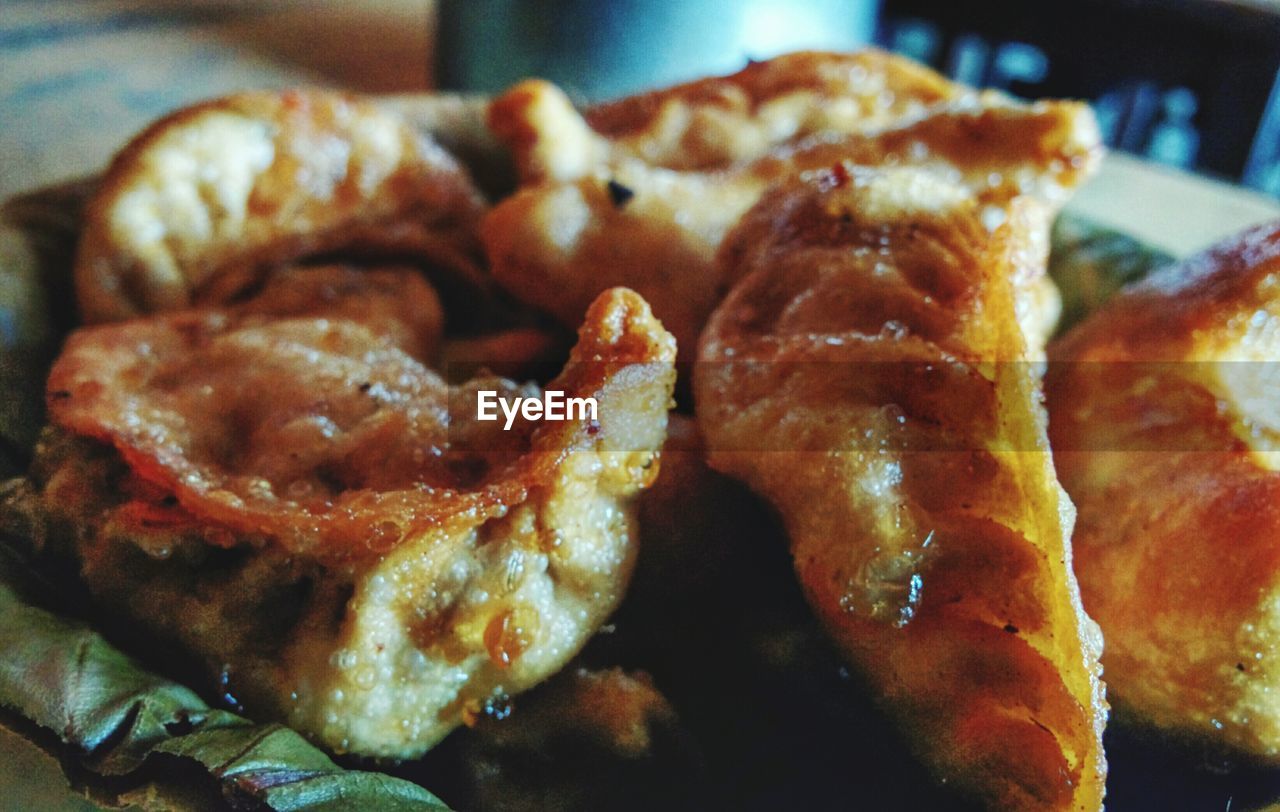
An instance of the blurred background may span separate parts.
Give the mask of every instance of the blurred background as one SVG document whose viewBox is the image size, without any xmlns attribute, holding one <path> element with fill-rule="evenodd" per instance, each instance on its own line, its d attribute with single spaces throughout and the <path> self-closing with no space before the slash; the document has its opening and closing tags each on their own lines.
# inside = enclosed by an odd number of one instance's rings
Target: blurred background
<svg viewBox="0 0 1280 812">
<path fill-rule="evenodd" d="M 1014 0 L 991 0 L 938 3 L 921 0 L 885 0 L 877 36 L 883 45 L 928 63 L 964 82 L 1001 87 L 1023 96 L 1073 96 L 1093 101 L 1108 144 L 1157 162 L 1211 173 L 1280 196 L 1280 91 L 1276 82 L 1280 61 L 1280 3 L 1269 0 L 1079 0 L 1069 3 L 1027 3 Z"/>
<path fill-rule="evenodd" d="M 850 48 L 872 43 L 912 56 L 965 83 L 999 87 L 1021 96 L 1077 96 L 1094 102 L 1109 144 L 1137 160 L 1117 157 L 1081 197 L 1081 205 L 1179 254 L 1225 229 L 1280 213 L 1280 0 L 1083 0 L 1030 3 L 1016 0 L 622 0 L 606 3 L 587 0 L 277 0 L 268 4 L 237 0 L 0 0 L 0 198 L 35 186 L 97 171 L 129 136 L 155 117 L 193 100 L 248 87 L 278 87 L 310 81 L 373 92 L 418 91 L 434 87 L 491 92 L 525 76 L 540 75 L 560 82 L 585 101 L 739 68 L 747 61 L 799 48 Z M 1140 222 L 1120 223 L 1136 205 L 1158 205 L 1164 209 Z M 1189 189 L 1216 190 L 1209 206 Z M 1212 181 L 1198 185 L 1179 169 Z"/>
</svg>

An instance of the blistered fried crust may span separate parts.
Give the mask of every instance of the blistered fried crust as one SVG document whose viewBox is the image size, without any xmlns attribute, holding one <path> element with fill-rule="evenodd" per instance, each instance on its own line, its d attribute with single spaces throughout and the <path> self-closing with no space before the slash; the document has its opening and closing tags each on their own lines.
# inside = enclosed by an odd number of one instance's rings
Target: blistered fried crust
<svg viewBox="0 0 1280 812">
<path fill-rule="evenodd" d="M 265 268 L 307 255 L 343 250 L 388 252 L 408 256 L 461 275 L 475 277 L 478 252 L 474 230 L 483 208 L 481 197 L 456 161 L 434 142 L 392 112 L 344 93 L 316 90 L 245 93 L 183 109 L 155 123 L 127 145 L 114 161 L 88 206 L 75 269 L 76 294 L 85 321 L 100 322 L 184 307 L 195 301 L 220 303 L 256 280 Z"/>
<path fill-rule="evenodd" d="M 445 320 L 442 304 L 434 289 L 416 270 L 407 268 L 360 268 L 340 265 L 284 268 L 271 272 L 252 298 L 236 309 L 244 315 L 281 317 L 310 316 L 354 321 L 382 336 L 416 360 L 428 361 L 435 355 L 442 340 Z"/>
<path fill-rule="evenodd" d="M 601 288 L 623 284 L 643 294 L 683 347 L 692 347 L 708 314 L 733 281 L 712 260 L 725 235 L 771 184 L 792 175 L 822 169 L 842 161 L 869 166 L 922 164 L 960 180 L 982 203 L 991 205 L 987 223 L 996 225 L 1013 196 L 1029 193 L 1056 207 L 1096 168 L 1101 154 L 1097 125 L 1085 105 L 1067 102 L 1018 103 L 992 92 L 903 90 L 892 98 L 915 100 L 876 107 L 856 93 L 844 99 L 861 112 L 838 122 L 825 120 L 817 97 L 807 92 L 787 102 L 811 110 L 814 129 L 792 125 L 765 146 L 735 153 L 739 161 L 699 162 L 697 171 L 682 166 L 661 147 L 652 160 L 643 151 L 595 130 L 558 89 L 545 83 L 526 83 L 495 102 L 490 121 L 512 147 L 527 183 L 487 214 L 481 232 L 496 280 L 519 297 L 572 324 Z M 766 102 L 746 105 L 725 127 L 770 130 Z M 862 56 L 801 55 L 815 70 L 829 59 L 832 72 L 851 71 Z M 875 52 L 864 58 L 882 65 L 884 76 L 918 74 L 926 69 L 897 65 L 904 60 Z M 692 105 L 693 91 L 674 91 L 672 105 Z M 1057 294 L 1045 281 L 1038 295 L 1050 304 Z M 767 76 L 779 59 L 747 69 Z M 736 87 L 731 79 L 707 81 L 709 87 Z M 720 111 L 719 103 L 703 102 L 693 108 Z"/>
<path fill-rule="evenodd" d="M 511 430 L 475 419 L 477 390 L 537 397 L 537 387 L 487 377 L 453 388 L 394 344 L 394 338 L 350 319 L 267 315 L 265 305 L 181 313 L 85 329 L 73 335 L 51 373 L 48 395 L 51 421 L 78 449 L 53 442 L 36 465 L 51 523 L 72 527 L 84 577 L 95 596 L 163 636 L 175 638 L 229 678 L 237 694 L 261 713 L 284 718 L 336 750 L 406 758 L 428 749 L 496 690 L 514 695 L 556 671 L 582 646 L 620 599 L 635 556 L 634 495 L 655 478 L 674 381 L 674 343 L 636 293 L 611 289 L 591 306 L 569 362 L 549 388 L 598 401 L 596 418 L 581 410 L 562 423 L 518 421 Z"/>
<path fill-rule="evenodd" d="M 595 140 L 596 147 L 613 158 L 634 157 L 650 164 L 680 170 L 709 170 L 761 157 L 773 148 L 811 135 L 856 132 L 921 114 L 928 106 L 971 92 L 916 62 L 873 49 L 849 53 L 798 52 L 751 64 L 736 74 L 712 77 L 587 108 L 582 123 L 609 144 Z M 490 126 L 514 149 L 521 174 L 526 181 L 546 179 L 573 180 L 575 165 L 568 146 L 551 143 L 545 130 L 569 103 L 563 93 L 548 83 L 532 79 L 508 91 L 491 109 Z"/>
<path fill-rule="evenodd" d="M 1280 223 L 1252 229 L 1122 292 L 1051 347 L 1047 390 L 1053 446 L 1062 481 L 1080 509 L 1075 541 L 1077 571 L 1086 607 L 1102 626 L 1107 640 L 1106 675 L 1118 703 L 1159 727 L 1194 734 L 1269 759 L 1280 757 L 1280 474 L 1277 470 L 1280 388 L 1274 367 L 1280 351 Z"/>
<path fill-rule="evenodd" d="M 1106 770 L 1100 739 L 1107 712 L 1098 667 L 1102 638 L 1082 610 L 1070 563 L 1071 505 L 1054 477 L 1030 346 L 1015 311 L 1016 255 L 1035 242 L 1024 232 L 1044 228 L 1044 208 L 1018 201 L 1007 224 L 992 236 L 967 190 L 921 170 L 838 170 L 787 183 L 770 192 L 736 229 L 722 258 L 743 280 L 716 310 L 704 334 L 695 371 L 696 408 L 714 466 L 743 479 L 777 507 L 789 532 L 797 572 L 818 615 L 938 775 L 999 809 L 1100 809 Z"/>
</svg>

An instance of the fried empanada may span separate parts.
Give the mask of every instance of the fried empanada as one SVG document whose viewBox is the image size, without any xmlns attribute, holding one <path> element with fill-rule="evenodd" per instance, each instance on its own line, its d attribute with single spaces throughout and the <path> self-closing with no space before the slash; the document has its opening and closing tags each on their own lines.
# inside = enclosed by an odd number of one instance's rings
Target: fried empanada
<svg viewBox="0 0 1280 812">
<path fill-rule="evenodd" d="M 1056 479 L 1045 430 L 1034 349 L 1017 312 L 1015 287 L 1034 284 L 1046 209 L 1029 200 L 1014 201 L 1008 222 L 992 235 L 969 189 L 917 168 L 878 170 L 841 166 L 790 181 L 772 190 L 740 223 L 721 256 L 727 274 L 743 279 L 709 319 L 694 370 L 696 409 L 713 465 L 742 479 L 777 508 L 788 531 L 796 568 L 813 609 L 939 777 L 1000 809 L 1100 809 L 1106 772 L 1101 737 L 1107 713 L 1098 664 L 1102 637 L 1083 611 L 1070 563 L 1071 504 Z"/>
<path fill-rule="evenodd" d="M 526 184 L 486 215 L 481 232 L 496 280 L 517 296 L 572 325 L 600 289 L 623 284 L 643 294 L 683 347 L 692 347 L 708 314 L 733 281 L 712 260 L 726 233 L 772 183 L 791 175 L 822 169 L 844 160 L 866 165 L 925 165 L 956 177 L 982 202 L 994 204 L 987 215 L 993 226 L 1002 215 L 1002 208 L 1015 194 L 1032 193 L 1057 206 L 1094 169 L 1100 157 L 1100 136 L 1086 105 L 1066 102 L 1019 103 L 993 92 L 978 93 L 952 84 L 904 60 L 874 52 L 870 56 L 800 55 L 796 59 L 818 77 L 825 69 L 840 77 L 866 72 L 875 87 L 898 87 L 886 96 L 861 94 L 857 84 L 832 83 L 785 96 L 786 82 L 754 88 L 758 98 L 737 86 L 742 76 L 770 76 L 775 64 L 764 62 L 733 78 L 706 81 L 707 101 L 696 88 L 672 90 L 659 107 L 695 112 L 655 114 L 648 128 L 666 132 L 661 121 L 722 115 L 725 96 L 741 94 L 723 128 L 746 132 L 753 147 L 696 148 L 697 159 L 682 163 L 675 145 L 687 140 L 683 128 L 667 142 L 644 129 L 625 135 L 632 113 L 601 114 L 603 133 L 593 128 L 593 113 L 579 114 L 560 90 L 545 82 L 527 82 L 493 103 L 490 124 L 512 147 Z M 770 104 L 790 110 L 775 134 Z M 642 98 L 605 109 L 646 109 L 651 103 Z M 1048 301 L 1055 297 L 1047 281 L 1037 294 Z M 848 114 L 827 114 L 847 102 Z M 788 57 L 776 69 L 785 74 Z"/>
<path fill-rule="evenodd" d="M 651 165 L 680 170 L 711 170 L 762 157 L 774 148 L 816 134 L 850 133 L 890 124 L 921 113 L 929 106 L 973 92 L 912 61 L 874 48 L 851 53 L 797 52 L 750 64 L 736 74 L 713 77 L 592 106 L 585 111 L 581 120 L 564 114 L 570 103 L 563 93 L 546 81 L 530 80 L 511 89 L 495 103 L 490 114 L 491 129 L 512 148 L 523 181 L 570 180 L 592 173 L 596 164 L 610 159 L 637 158 Z"/>
<path fill-rule="evenodd" d="M 476 226 L 484 209 L 483 199 L 459 164 L 427 135 L 394 112 L 345 93 L 320 90 L 244 93 L 186 108 L 151 125 L 118 154 L 87 207 L 74 272 L 78 304 L 86 322 L 101 322 L 189 306 L 194 302 L 220 304 L 258 280 L 265 269 L 305 256 L 343 250 L 376 251 L 414 257 L 464 278 L 480 279 Z"/>
<path fill-rule="evenodd" d="M 130 622 L 195 654 L 231 701 L 292 724 L 336 751 L 400 759 L 421 754 L 495 693 L 516 694 L 562 668 L 621 599 L 635 554 L 635 495 L 655 478 L 674 381 L 674 342 L 634 292 L 612 289 L 591 306 L 567 366 L 548 388 L 597 400 L 596 416 L 579 412 L 563 422 L 483 422 L 475 413 L 478 390 L 536 397 L 538 388 L 489 376 L 452 387 L 400 348 L 419 314 L 397 308 L 402 290 L 361 274 L 369 314 L 379 314 L 376 327 L 348 316 L 363 310 L 340 300 L 331 312 L 270 291 L 242 306 L 179 312 L 84 329 L 72 335 L 49 376 L 48 401 L 52 429 L 39 450 L 28 495 L 47 545 L 74 559 L 93 597 Z"/>
<path fill-rule="evenodd" d="M 1075 566 L 1086 608 L 1099 622 L 1107 639 L 1106 677 L 1119 706 L 1157 727 L 1200 736 L 1270 760 L 1280 756 L 1280 456 L 1280 253 L 1280 223 L 1255 228 L 1122 291 L 1051 346 L 1046 391 L 1051 418 L 1050 435 L 1062 481 L 1080 511 L 1075 537 Z"/>
</svg>

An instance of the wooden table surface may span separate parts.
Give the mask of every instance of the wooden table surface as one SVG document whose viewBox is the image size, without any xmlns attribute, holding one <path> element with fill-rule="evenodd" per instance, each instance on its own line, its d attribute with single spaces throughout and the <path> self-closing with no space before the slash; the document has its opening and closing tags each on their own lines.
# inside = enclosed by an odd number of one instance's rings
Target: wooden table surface
<svg viewBox="0 0 1280 812">
<path fill-rule="evenodd" d="M 274 0 L 270 3 L 155 0 L 0 0 L 0 199 L 32 187 L 98 171 L 121 144 L 144 125 L 168 111 L 200 99 L 248 88 L 273 88 L 306 83 L 339 86 L 369 92 L 415 91 L 428 89 L 433 7 L 429 0 L 365 0 L 360 4 L 329 0 Z"/>
</svg>

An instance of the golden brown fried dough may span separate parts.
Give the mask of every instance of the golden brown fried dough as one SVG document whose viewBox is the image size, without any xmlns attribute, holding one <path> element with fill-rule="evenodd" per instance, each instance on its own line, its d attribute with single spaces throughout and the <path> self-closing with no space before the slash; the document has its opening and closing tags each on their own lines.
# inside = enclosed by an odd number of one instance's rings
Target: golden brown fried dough
<svg viewBox="0 0 1280 812">
<path fill-rule="evenodd" d="M 749 132 L 754 147 L 714 149 L 703 145 L 692 167 L 680 162 L 675 145 L 687 140 L 681 128 L 670 144 L 642 129 L 628 136 L 593 130 L 591 113 L 580 115 L 560 90 L 544 82 L 523 84 L 493 103 L 490 123 L 514 150 L 526 185 L 490 211 L 481 228 L 495 279 L 517 296 L 572 325 L 599 290 L 623 283 L 644 295 L 683 347 L 692 347 L 710 311 L 733 282 L 712 260 L 726 233 L 771 184 L 792 175 L 827 168 L 843 160 L 866 165 L 923 165 L 954 176 L 992 209 L 987 215 L 992 226 L 1003 216 L 1000 210 L 1015 194 L 1031 193 L 1056 206 L 1098 165 L 1100 137 L 1086 105 L 1062 102 L 1018 103 L 996 93 L 975 93 L 898 58 L 874 52 L 869 55 L 803 55 L 754 66 L 736 77 L 708 81 L 709 101 L 694 90 L 675 89 L 659 106 L 722 115 L 722 94 L 734 95 L 743 75 L 774 78 L 757 89 L 759 100 L 735 102 L 723 127 Z M 898 87 L 879 102 L 881 91 L 862 96 L 852 85 L 819 83 L 813 78 L 825 69 L 837 75 L 853 75 L 861 61 L 880 66 L 875 70 L 862 66 L 873 87 Z M 819 87 L 787 96 L 781 75 L 804 67 L 799 87 Z M 786 124 L 775 138 L 769 105 L 784 102 Z M 1057 297 L 1046 281 L 1036 295 L 1048 302 Z M 849 103 L 847 114 L 835 115 L 835 99 Z M 610 116 L 602 116 L 613 132 L 626 129 Z M 681 122 L 700 113 L 670 114 Z"/>
<path fill-rule="evenodd" d="M 999 809 L 1100 809 L 1106 772 L 1101 737 L 1107 713 L 1098 666 L 1102 638 L 1082 610 L 1070 562 L 1071 505 L 1054 476 L 1030 342 L 1015 307 L 1016 287 L 1034 281 L 1026 265 L 1044 225 L 1044 207 L 1017 200 L 1009 221 L 992 236 L 968 189 L 918 169 L 873 170 L 840 167 L 786 183 L 768 194 L 738 226 L 721 258 L 742 281 L 716 310 L 704 334 L 694 375 L 697 411 L 714 466 L 741 478 L 777 507 L 789 533 L 796 569 L 815 611 L 937 775 Z"/>
<path fill-rule="evenodd" d="M 264 299 L 234 308 L 183 312 L 81 330 L 70 338 L 50 377 L 48 399 L 55 434 L 40 452 L 35 475 L 50 537 L 67 536 L 95 598 L 159 637 L 179 641 L 253 711 L 284 719 L 335 750 L 400 759 L 422 753 L 496 692 L 516 694 L 556 672 L 579 650 L 621 598 L 635 555 L 635 495 L 656 477 L 674 378 L 675 344 L 636 293 L 608 290 L 590 309 L 569 362 L 550 388 L 598 401 L 597 420 L 580 413 L 563 422 L 519 422 L 510 430 L 476 419 L 476 390 L 537 396 L 537 389 L 490 376 L 453 388 L 395 344 L 399 329 L 377 329 L 343 316 L 349 301 L 325 318 L 289 298 L 279 316 L 269 288 Z M 376 278 L 365 281 L 371 298 L 388 295 Z M 397 310 L 387 304 L 381 322 L 395 321 Z"/>
<path fill-rule="evenodd" d="M 394 113 L 347 94 L 320 90 L 244 93 L 183 109 L 153 124 L 119 153 L 87 208 L 74 274 L 78 302 L 86 322 L 99 322 L 188 306 L 195 301 L 218 304 L 255 282 L 265 269 L 305 256 L 341 250 L 378 251 L 411 256 L 465 277 L 478 278 L 475 227 L 483 210 L 483 200 L 457 162 L 429 138 Z"/>
<path fill-rule="evenodd" d="M 435 291 L 416 270 L 405 268 L 367 269 L 336 265 L 330 266 L 285 268 L 272 273 L 255 295 L 238 309 L 240 313 L 276 316 L 313 316 L 354 321 L 388 339 L 397 347 L 416 359 L 427 362 L 435 354 L 442 338 L 445 318 L 441 303 Z"/>
<path fill-rule="evenodd" d="M 593 159 L 631 157 L 655 166 L 681 170 L 710 170 L 762 157 L 774 148 L 816 134 L 848 133 L 882 126 L 922 113 L 928 106 L 972 92 L 913 61 L 872 48 L 852 53 L 798 52 L 751 64 L 736 74 L 713 77 L 589 107 L 580 123 L 563 115 L 570 101 L 551 84 L 534 79 L 516 86 L 495 102 L 490 114 L 491 127 L 514 151 L 523 180 L 571 180 L 590 171 Z M 559 122 L 558 135 L 577 133 L 590 148 L 574 155 L 571 145 L 548 138 Z"/>
<path fill-rule="evenodd" d="M 1249 231 L 1123 291 L 1051 347 L 1047 391 L 1053 446 L 1062 481 L 1080 510 L 1075 539 L 1075 564 L 1086 608 L 1101 624 L 1107 641 L 1106 676 L 1118 704 L 1161 728 L 1193 734 L 1269 759 L 1280 757 L 1280 473 L 1276 467 L 1280 419 L 1280 224 L 1272 223 Z"/>
</svg>

